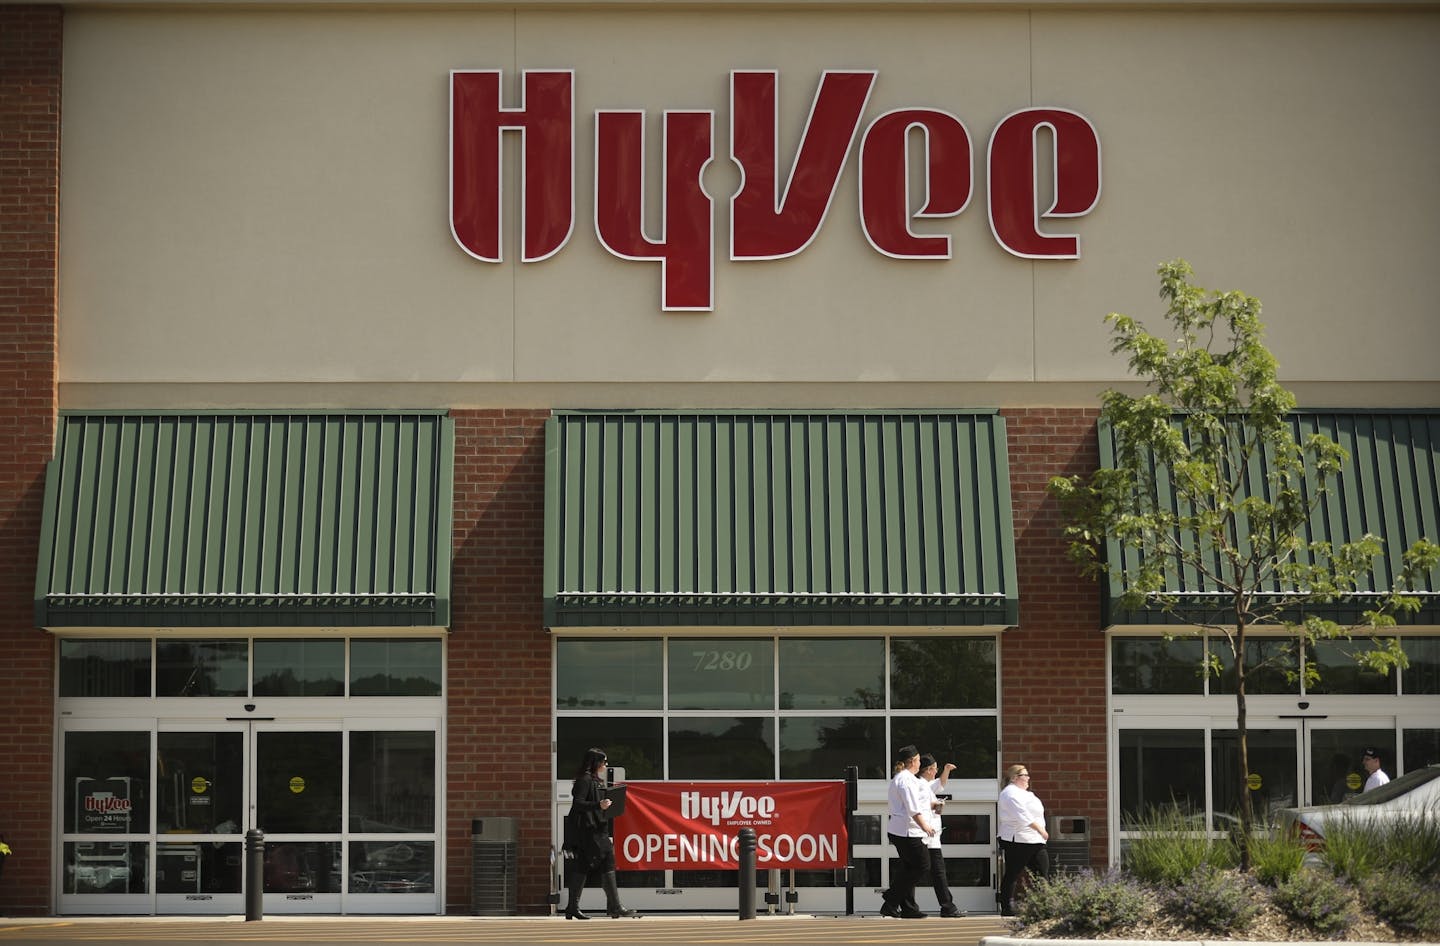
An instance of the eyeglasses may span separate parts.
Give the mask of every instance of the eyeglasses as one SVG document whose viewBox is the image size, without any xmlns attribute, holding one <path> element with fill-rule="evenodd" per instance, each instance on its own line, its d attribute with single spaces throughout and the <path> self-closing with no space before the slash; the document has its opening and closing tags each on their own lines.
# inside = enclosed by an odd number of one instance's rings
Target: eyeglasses
<svg viewBox="0 0 1440 946">
<path fill-rule="evenodd" d="M 1016 775 L 1016 778 L 1030 778 L 1030 773 L 1020 773 Z"/>
</svg>

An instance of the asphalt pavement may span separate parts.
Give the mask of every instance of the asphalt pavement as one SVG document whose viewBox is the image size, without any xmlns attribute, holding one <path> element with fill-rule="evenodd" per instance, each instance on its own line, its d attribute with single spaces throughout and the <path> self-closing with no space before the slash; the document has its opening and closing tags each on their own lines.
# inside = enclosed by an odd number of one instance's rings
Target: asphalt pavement
<svg viewBox="0 0 1440 946">
<path fill-rule="evenodd" d="M 198 918 L 108 917 L 0 918 L 0 946 L 112 943 L 164 946 L 216 946 L 229 943 L 304 946 L 329 943 L 374 944 L 472 943 L 479 944 L 628 944 L 663 946 L 704 946 L 732 944 L 763 946 L 844 946 L 851 944 L 945 944 L 949 946 L 977 946 L 981 937 L 1009 932 L 997 915 L 951 919 L 900 920 L 873 916 L 761 916 L 744 922 L 734 916 L 665 915 L 615 921 L 601 916 L 584 922 L 547 917 L 289 917 L 246 922 L 243 917 Z"/>
</svg>

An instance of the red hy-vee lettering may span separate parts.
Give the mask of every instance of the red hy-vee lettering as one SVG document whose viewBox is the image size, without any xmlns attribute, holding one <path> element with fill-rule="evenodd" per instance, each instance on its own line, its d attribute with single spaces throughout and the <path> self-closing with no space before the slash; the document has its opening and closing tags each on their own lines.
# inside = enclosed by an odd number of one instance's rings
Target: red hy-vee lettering
<svg viewBox="0 0 1440 946">
<path fill-rule="evenodd" d="M 103 795 L 89 795 L 84 798 L 84 807 L 85 811 L 104 813 L 119 812 L 123 813 L 131 810 L 131 801 L 127 798 L 121 798 L 105 794 Z"/>
<path fill-rule="evenodd" d="M 730 77 L 730 153 L 743 172 L 743 184 L 730 203 L 731 261 L 775 260 L 799 254 L 815 239 L 833 202 L 841 173 L 859 135 L 859 222 L 865 238 L 877 252 L 899 259 L 950 259 L 950 237 L 914 233 L 912 220 L 956 216 L 972 200 L 972 142 L 964 122 L 949 112 L 916 106 L 880 114 L 859 134 L 863 115 L 878 74 L 873 71 L 826 71 L 822 75 L 788 175 L 782 174 L 778 149 L 778 73 L 771 71 L 733 71 Z M 488 262 L 502 261 L 502 136 L 507 130 L 521 133 L 521 260 L 528 263 L 550 258 L 564 246 L 575 228 L 573 71 L 524 71 L 519 107 L 502 106 L 500 70 L 456 71 L 451 74 L 451 226 L 455 239 L 470 255 Z M 664 310 L 710 311 L 714 306 L 714 208 L 700 177 L 715 153 L 713 111 L 664 112 L 661 234 L 645 234 L 644 111 L 597 110 L 595 125 L 594 229 L 601 244 L 619 258 L 661 263 L 661 300 Z M 1079 257 L 1079 236 L 1041 232 L 1041 219 L 1085 216 L 1098 202 L 1101 183 L 1100 141 L 1089 120 L 1065 108 L 1035 107 L 1012 112 L 994 128 L 987 149 L 987 201 L 991 230 L 1000 247 L 1028 259 L 1071 259 Z M 923 206 L 911 210 L 909 172 L 912 131 L 920 132 L 925 176 Z M 1037 179 L 1042 150 L 1053 175 L 1050 207 L 1042 208 Z"/>
</svg>

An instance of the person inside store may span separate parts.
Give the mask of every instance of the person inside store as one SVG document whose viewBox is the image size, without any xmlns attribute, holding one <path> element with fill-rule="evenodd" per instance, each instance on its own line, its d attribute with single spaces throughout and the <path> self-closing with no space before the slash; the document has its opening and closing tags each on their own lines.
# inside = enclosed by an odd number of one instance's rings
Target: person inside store
<svg viewBox="0 0 1440 946">
<path fill-rule="evenodd" d="M 606 794 L 608 759 L 603 749 L 591 747 L 583 754 L 572 788 L 571 811 L 565 816 L 563 849 L 568 900 L 565 919 L 586 920 L 591 918 L 580 910 L 580 898 L 590 873 L 600 873 L 606 897 L 608 914 L 611 918 L 640 917 L 640 913 L 623 907 L 619 895 L 610 818 L 606 813 L 614 803 Z"/>
<path fill-rule="evenodd" d="M 1000 892 L 1002 916 L 1013 916 L 1013 895 L 1020 876 L 1027 869 L 1039 877 L 1048 877 L 1050 867 L 1047 846 L 1049 836 L 1045 826 L 1044 806 L 1031 789 L 1031 776 L 1026 765 L 1011 765 L 1006 769 L 1003 787 L 998 800 L 998 836 L 1005 863 Z"/>
<path fill-rule="evenodd" d="M 950 772 L 956 767 L 953 763 L 946 763 L 942 772 L 934 757 L 927 754 L 920 756 L 918 776 L 925 793 L 925 801 L 931 813 L 926 819 L 934 829 L 934 833 L 924 838 L 929 870 L 940 911 L 940 917 L 952 918 L 965 916 L 955 904 L 953 895 L 949 888 L 944 857 L 942 850 L 942 824 L 941 820 L 944 802 L 939 795 L 944 793 Z"/>
<path fill-rule="evenodd" d="M 1382 767 L 1380 752 L 1377 747 L 1364 747 L 1361 758 L 1362 766 L 1367 774 L 1362 791 L 1367 792 L 1386 784 L 1391 780 Z"/>
<path fill-rule="evenodd" d="M 898 863 L 891 875 L 891 886 L 882 893 L 883 901 L 880 913 L 884 916 L 911 919 L 926 918 L 915 902 L 915 887 L 927 864 L 925 839 L 937 832 L 928 819 L 934 816 L 925 799 L 924 787 L 917 775 L 920 763 L 919 753 L 915 746 L 907 745 L 897 751 L 888 793 L 889 815 L 887 822 L 888 838 L 898 854 Z"/>
</svg>

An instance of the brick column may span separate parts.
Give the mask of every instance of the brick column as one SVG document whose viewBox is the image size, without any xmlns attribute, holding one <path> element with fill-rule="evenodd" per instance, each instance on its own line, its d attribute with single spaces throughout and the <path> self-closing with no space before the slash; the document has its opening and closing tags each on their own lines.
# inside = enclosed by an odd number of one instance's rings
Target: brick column
<svg viewBox="0 0 1440 946">
<path fill-rule="evenodd" d="M 1002 634 L 1001 764 L 1024 763 L 1035 773 L 1034 789 L 1050 814 L 1088 816 L 1092 831 L 1091 864 L 1104 864 L 1107 850 L 1106 794 L 1107 790 L 1105 642 L 1100 623 L 1100 598 L 1097 583 L 1082 577 L 1067 557 L 1058 505 L 1045 492 L 1050 476 L 1088 473 L 1098 467 L 1097 409 L 1037 408 L 1003 410 L 1007 425 L 1020 604 L 1020 625 Z"/>
<path fill-rule="evenodd" d="M 554 790 L 551 773 L 551 641 L 543 627 L 544 423 L 549 410 L 452 411 L 456 421 L 452 628 L 448 645 L 447 864 L 446 913 L 462 914 L 470 912 L 470 826 L 474 817 L 505 816 L 519 818 L 518 905 L 521 914 L 542 914 L 547 908 L 551 814 Z"/>
<path fill-rule="evenodd" d="M 56 409 L 57 226 L 62 13 L 59 7 L 2 5 L 0 9 L 0 666 L 4 667 L 6 710 L 0 730 L 0 760 L 5 766 L 0 783 L 0 830 L 13 850 L 0 877 L 0 915 L 36 915 L 50 911 L 53 688 L 52 640 L 33 624 L 33 596 L 45 466 L 52 449 Z"/>
</svg>

